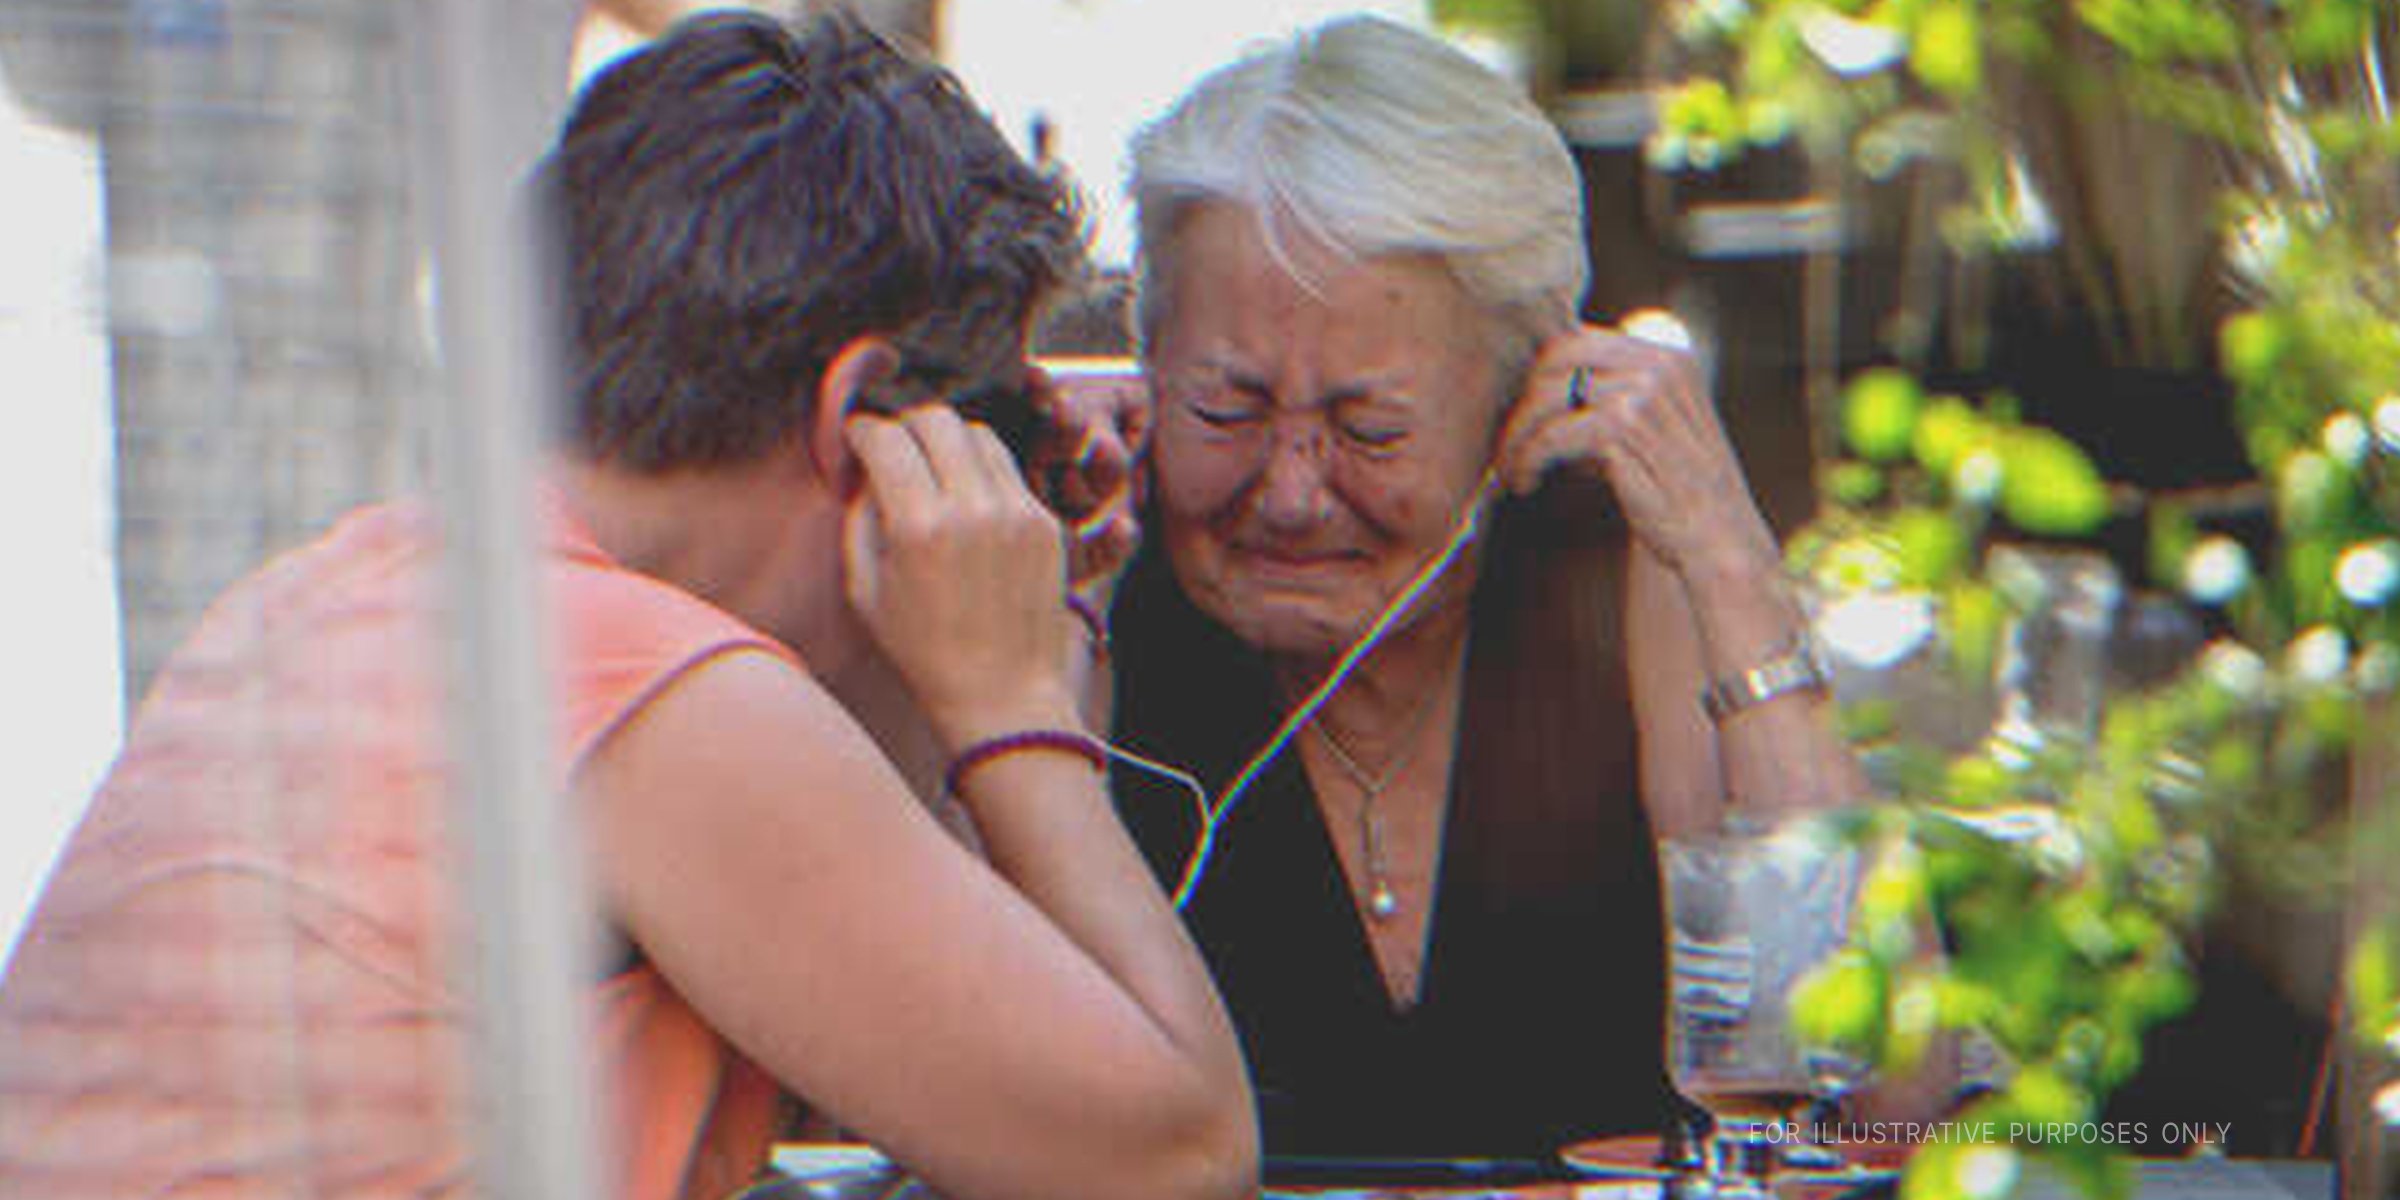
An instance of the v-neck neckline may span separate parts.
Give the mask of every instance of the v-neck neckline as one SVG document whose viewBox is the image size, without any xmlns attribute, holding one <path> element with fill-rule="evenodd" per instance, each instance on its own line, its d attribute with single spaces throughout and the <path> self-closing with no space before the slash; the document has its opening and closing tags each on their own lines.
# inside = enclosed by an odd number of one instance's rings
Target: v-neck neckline
<svg viewBox="0 0 2400 1200">
<path fill-rule="evenodd" d="M 1425 915 L 1414 994 L 1404 999 L 1395 995 L 1375 950 L 1371 917 L 1362 911 L 1316 791 L 1300 756 L 1296 753 L 1277 765 L 1294 803 L 1304 811 L 1299 816 L 1313 843 L 1311 856 L 1318 865 L 1317 877 L 1323 881 L 1322 902 L 1340 913 L 1352 959 L 1350 973 L 1354 981 L 1363 982 L 1365 994 L 1375 996 L 1386 1018 L 1404 1023 L 1424 1012 L 1436 995 L 1437 970 L 1446 958 L 1444 930 L 1451 909 L 1452 851 L 1461 809 L 1454 752 L 1442 805 L 1441 828 L 1425 901 Z M 1467 698 L 1462 696 L 1456 722 L 1463 728 Z"/>
</svg>

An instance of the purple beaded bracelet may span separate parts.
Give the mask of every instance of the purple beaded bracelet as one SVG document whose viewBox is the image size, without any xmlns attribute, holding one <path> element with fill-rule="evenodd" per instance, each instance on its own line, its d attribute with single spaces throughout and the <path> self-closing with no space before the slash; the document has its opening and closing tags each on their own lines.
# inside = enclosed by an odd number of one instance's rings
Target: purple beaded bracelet
<svg viewBox="0 0 2400 1200">
<path fill-rule="evenodd" d="M 970 745 L 953 760 L 945 775 L 945 790 L 953 797 L 960 796 L 963 779 L 975 768 L 993 759 L 1027 749 L 1046 749 L 1074 754 L 1087 760 L 1096 771 L 1106 771 L 1107 747 L 1101 740 L 1088 733 L 1059 729 L 1034 729 L 994 737 Z"/>
</svg>

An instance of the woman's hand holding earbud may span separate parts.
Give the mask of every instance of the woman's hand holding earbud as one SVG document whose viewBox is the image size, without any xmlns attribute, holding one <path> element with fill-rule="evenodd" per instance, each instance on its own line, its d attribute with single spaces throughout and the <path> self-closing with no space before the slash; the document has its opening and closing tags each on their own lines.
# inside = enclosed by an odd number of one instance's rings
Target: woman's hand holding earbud
<svg viewBox="0 0 2400 1200">
<path fill-rule="evenodd" d="M 946 405 L 915 406 L 898 418 L 852 415 L 843 434 L 864 472 L 865 484 L 847 516 L 845 552 L 849 600 L 908 685 L 938 735 L 953 752 L 982 740 L 1027 729 L 1081 729 L 1068 671 L 1075 619 L 1061 601 L 1066 569 L 1060 525 L 1028 489 L 1007 450 L 988 428 L 967 423 Z"/>
<path fill-rule="evenodd" d="M 1664 563 L 1686 576 L 1738 570 L 1774 572 L 1781 559 L 1772 533 L 1755 505 L 1735 452 L 1722 427 L 1698 362 L 1688 351 L 1614 329 L 1584 325 L 1544 344 L 1502 436 L 1501 469 L 1512 490 L 1530 493 L 1552 469 L 1595 473 L 1610 483 L 1634 535 Z"/>
</svg>

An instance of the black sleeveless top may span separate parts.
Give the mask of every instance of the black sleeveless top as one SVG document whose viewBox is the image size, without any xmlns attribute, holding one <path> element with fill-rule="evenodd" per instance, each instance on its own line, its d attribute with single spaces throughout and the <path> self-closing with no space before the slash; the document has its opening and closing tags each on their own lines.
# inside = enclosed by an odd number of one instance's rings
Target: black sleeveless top
<svg viewBox="0 0 2400 1200">
<path fill-rule="evenodd" d="M 1233 811 L 1185 918 L 1209 963 L 1249 1055 L 1269 1154 L 1540 1156 L 1593 1135 L 1657 1132 L 1669 1109 L 1662 1050 L 1664 972 L 1660 889 L 1653 840 L 1639 800 L 1621 641 L 1623 533 L 1582 501 L 1543 493 L 1542 504 L 1504 511 L 1495 524 L 1473 610 L 1465 706 L 1419 1003 L 1405 1012 L 1393 1009 L 1297 755 L 1289 746 Z M 1161 554 L 1144 553 L 1129 572 L 1116 607 L 1117 737 L 1124 745 L 1192 771 L 1217 795 L 1284 715 L 1260 657 L 1188 604 Z M 1189 793 L 1120 767 L 1113 781 L 1120 812 L 1167 887 L 1179 878 L 1198 826 Z"/>
</svg>

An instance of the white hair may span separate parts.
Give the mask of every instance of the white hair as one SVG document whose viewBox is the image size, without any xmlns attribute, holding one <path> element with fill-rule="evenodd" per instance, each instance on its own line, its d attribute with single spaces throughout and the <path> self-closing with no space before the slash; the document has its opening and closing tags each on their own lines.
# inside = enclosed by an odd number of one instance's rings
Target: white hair
<svg viewBox="0 0 2400 1200">
<path fill-rule="evenodd" d="M 1558 131 L 1521 89 L 1443 41 L 1379 17 L 1344 17 L 1253 52 L 1205 77 L 1134 139 L 1129 190 L 1137 208 L 1140 243 L 1138 320 L 1145 343 L 1152 341 L 1162 284 L 1174 266 L 1178 221 L 1197 202 L 1236 203 L 1259 219 L 1270 253 L 1304 286 L 1315 286 L 1291 252 L 1297 247 L 1321 248 L 1349 262 L 1389 255 L 1429 255 L 1443 263 L 1477 306 L 1531 344 L 1573 325 L 1588 279 L 1580 176 Z"/>
</svg>

